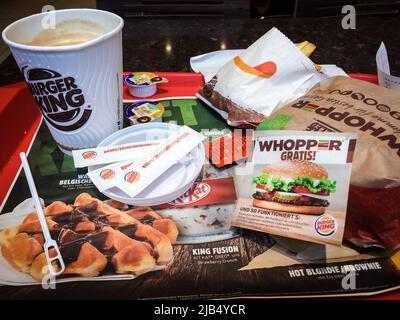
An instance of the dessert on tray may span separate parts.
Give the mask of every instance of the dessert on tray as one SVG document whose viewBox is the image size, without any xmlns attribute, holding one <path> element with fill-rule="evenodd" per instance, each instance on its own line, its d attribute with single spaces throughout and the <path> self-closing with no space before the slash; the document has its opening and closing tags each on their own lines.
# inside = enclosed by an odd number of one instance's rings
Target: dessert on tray
<svg viewBox="0 0 400 320">
<path fill-rule="evenodd" d="M 55 201 L 44 209 L 47 223 L 53 239 L 57 241 L 66 267 L 64 275 L 76 275 L 88 277 L 94 277 L 106 274 L 123 274 L 127 273 L 137 275 L 164 268 L 173 261 L 173 252 L 172 245 L 176 240 L 178 233 L 176 225 L 172 220 L 163 218 L 147 207 L 128 209 L 123 205 L 115 201 L 107 201 L 103 202 L 83 192 L 75 200 L 74 205 L 68 205 L 60 201 Z M 36 212 L 28 214 L 20 225 L 5 229 L 0 232 L 0 243 L 2 256 L 17 270 L 29 274 L 36 279 L 43 278 L 48 267 L 45 255 L 43 251 L 43 235 Z"/>
</svg>

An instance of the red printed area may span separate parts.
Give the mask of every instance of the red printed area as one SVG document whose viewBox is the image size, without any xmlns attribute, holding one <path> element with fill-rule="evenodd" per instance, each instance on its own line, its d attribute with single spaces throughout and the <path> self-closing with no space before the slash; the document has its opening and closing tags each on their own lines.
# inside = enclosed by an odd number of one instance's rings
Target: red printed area
<svg viewBox="0 0 400 320">
<path fill-rule="evenodd" d="M 236 194 L 234 186 L 233 177 L 228 177 L 230 178 L 226 178 L 207 180 L 203 180 L 195 183 L 193 187 L 186 192 L 182 196 L 169 203 L 157 207 L 161 209 L 175 207 L 188 207 L 209 205 L 216 204 L 231 203 L 236 201 Z"/>
<path fill-rule="evenodd" d="M 139 173 L 135 171 L 131 171 L 126 174 L 124 178 L 127 182 L 131 183 L 136 182 L 140 180 L 140 175 Z"/>
<path fill-rule="evenodd" d="M 224 166 L 235 162 L 248 156 L 252 140 L 252 130 L 245 130 L 237 129 L 237 130 L 217 139 L 211 141 L 204 144 L 205 148 L 206 156 L 208 157 L 212 164 L 219 168 Z"/>
<path fill-rule="evenodd" d="M 92 159 L 96 157 L 97 155 L 98 154 L 94 151 L 86 151 L 88 152 L 84 152 L 82 155 L 83 158 L 86 159 Z"/>
<path fill-rule="evenodd" d="M 26 152 L 28 149 L 41 121 L 41 114 L 27 86 L 23 81 L 16 84 L 0 88 L 0 136 L 2 137 L 0 157 L 0 174 L 1 178 L 0 189 L 0 203 L 2 203 L 18 171 L 21 164 L 19 154 L 22 151 Z"/>
<path fill-rule="evenodd" d="M 132 145 L 117 147 L 105 150 L 104 149 L 104 154 L 112 153 L 125 150 L 132 149 L 140 148 L 145 147 L 151 146 L 158 145 L 158 143 L 143 143 L 145 144 L 140 144 Z"/>
<path fill-rule="evenodd" d="M 155 160 L 159 158 L 169 150 L 170 150 L 181 141 L 190 135 L 186 132 L 179 136 L 161 150 L 156 154 L 155 154 L 153 158 L 143 164 L 142 167 L 144 169 L 151 165 Z"/>
<path fill-rule="evenodd" d="M 111 179 L 115 177 L 115 171 L 114 171 L 110 169 L 105 169 L 107 170 L 103 170 L 100 174 L 101 178 L 103 178 L 105 180 Z"/>
<path fill-rule="evenodd" d="M 277 65 L 273 62 L 271 61 L 267 61 L 255 67 L 254 68 L 259 71 L 267 75 L 271 76 L 276 73 L 277 69 Z"/>
</svg>

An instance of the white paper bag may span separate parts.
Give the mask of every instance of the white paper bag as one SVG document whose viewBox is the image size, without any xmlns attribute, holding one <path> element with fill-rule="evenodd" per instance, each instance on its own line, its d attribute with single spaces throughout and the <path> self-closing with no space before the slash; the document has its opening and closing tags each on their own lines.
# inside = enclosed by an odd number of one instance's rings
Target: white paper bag
<svg viewBox="0 0 400 320">
<path fill-rule="evenodd" d="M 299 97 L 320 81 L 328 77 L 317 71 L 313 63 L 298 47 L 276 28 L 272 29 L 241 53 L 221 67 L 217 73 L 197 95 L 203 101 L 222 115 L 227 121 L 229 125 L 244 127 L 255 126 L 264 120 L 276 109 L 290 101 Z"/>
</svg>

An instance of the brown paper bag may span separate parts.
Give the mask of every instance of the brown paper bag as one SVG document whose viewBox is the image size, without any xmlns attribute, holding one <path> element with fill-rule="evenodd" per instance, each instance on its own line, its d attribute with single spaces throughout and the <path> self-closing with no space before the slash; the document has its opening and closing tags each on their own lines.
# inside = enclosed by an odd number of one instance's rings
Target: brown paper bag
<svg viewBox="0 0 400 320">
<path fill-rule="evenodd" d="M 270 118 L 259 125 L 256 130 L 290 130 L 356 132 L 358 136 L 353 162 L 352 175 L 344 234 L 344 238 L 359 246 L 365 247 L 376 246 L 394 249 L 400 248 L 400 92 L 387 89 L 367 82 L 346 77 L 335 77 L 324 81 L 315 86 L 304 96 L 290 103 L 272 114 Z"/>
<path fill-rule="evenodd" d="M 290 103 L 272 114 L 270 118 L 261 124 L 256 130 L 294 130 L 340 132 L 355 132 L 359 135 L 353 162 L 352 184 L 358 186 L 380 188 L 388 188 L 400 185 L 400 93 L 364 81 L 338 76 L 321 82 L 310 90 L 307 94 Z"/>
</svg>

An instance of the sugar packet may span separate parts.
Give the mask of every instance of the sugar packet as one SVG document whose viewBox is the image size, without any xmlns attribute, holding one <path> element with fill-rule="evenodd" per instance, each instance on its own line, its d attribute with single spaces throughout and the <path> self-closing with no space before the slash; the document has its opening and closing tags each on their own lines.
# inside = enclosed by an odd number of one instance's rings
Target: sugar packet
<svg viewBox="0 0 400 320">
<path fill-rule="evenodd" d="M 133 198 L 137 195 L 160 176 L 168 169 L 183 158 L 200 143 L 202 142 L 202 135 L 187 126 L 184 126 L 160 145 L 144 159 L 139 160 L 129 167 L 129 170 L 123 170 L 119 167 L 116 167 L 117 187 L 129 196 Z"/>
<path fill-rule="evenodd" d="M 127 160 L 136 160 L 142 158 L 146 154 L 154 150 L 163 140 L 150 140 L 141 142 L 125 144 L 116 146 L 110 146 L 93 148 L 77 150 L 72 151 L 74 162 L 76 168 L 86 167 L 94 165 L 107 164 L 109 163 Z"/>
</svg>

